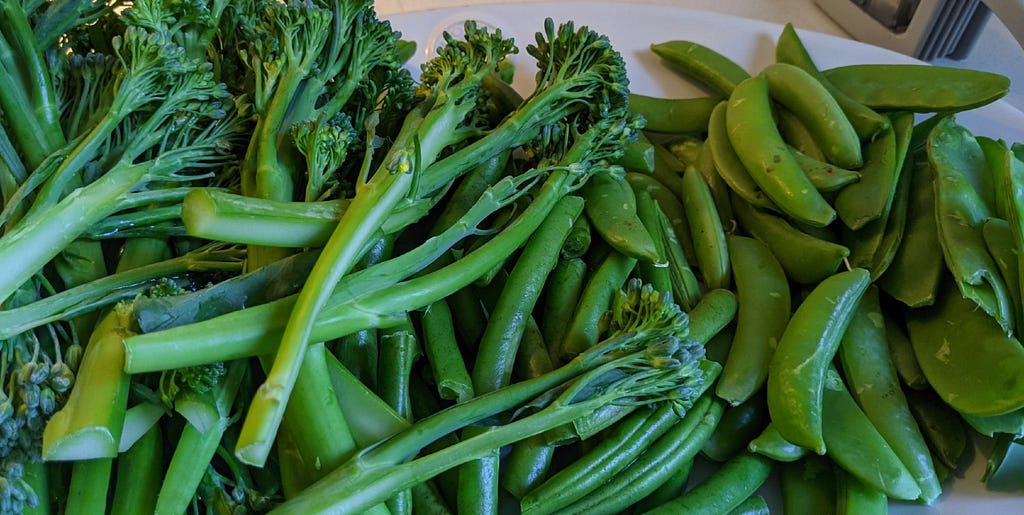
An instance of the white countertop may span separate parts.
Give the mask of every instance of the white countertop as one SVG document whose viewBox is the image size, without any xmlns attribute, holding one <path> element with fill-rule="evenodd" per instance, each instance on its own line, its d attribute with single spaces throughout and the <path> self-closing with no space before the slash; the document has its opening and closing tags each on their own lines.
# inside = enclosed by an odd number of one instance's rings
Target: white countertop
<svg viewBox="0 0 1024 515">
<path fill-rule="evenodd" d="M 703 10 L 783 24 L 789 22 L 797 28 L 850 38 L 850 34 L 828 16 L 811 0 L 622 0 L 659 5 L 669 5 Z M 1024 52 L 1004 25 L 994 15 L 989 17 L 985 28 L 964 59 L 941 58 L 930 62 L 934 64 L 970 68 L 1004 74 L 1011 79 L 1011 90 L 1005 100 L 1019 109 L 1024 110 Z M 508 0 L 376 0 L 376 9 L 380 15 L 394 14 L 440 8 L 489 4 L 508 3 Z M 541 0 L 516 0 L 522 4 Z M 585 9 L 587 2 L 580 0 L 581 8 Z"/>
</svg>

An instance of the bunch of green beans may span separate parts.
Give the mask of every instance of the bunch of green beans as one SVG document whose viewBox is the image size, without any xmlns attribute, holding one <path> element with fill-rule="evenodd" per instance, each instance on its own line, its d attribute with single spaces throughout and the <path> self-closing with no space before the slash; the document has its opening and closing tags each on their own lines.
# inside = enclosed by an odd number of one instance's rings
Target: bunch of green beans
<svg viewBox="0 0 1024 515">
<path fill-rule="evenodd" d="M 956 113 L 992 103 L 1008 93 L 1008 78 L 992 73 L 936 66 L 885 64 L 819 69 L 791 24 L 777 38 L 774 63 L 749 71 L 716 50 L 689 40 L 673 40 L 650 45 L 664 65 L 706 92 L 695 98 L 660 98 L 633 93 L 630 108 L 647 119 L 647 144 L 654 146 L 653 170 L 628 169 L 634 184 L 659 183 L 676 195 L 687 230 L 675 232 L 691 258 L 687 267 L 704 297 L 717 288 L 733 293 L 737 315 L 708 342 L 708 356 L 724 366 L 713 392 L 723 412 L 696 457 L 711 474 L 697 481 L 664 482 L 633 509 L 639 513 L 726 513 L 760 509 L 758 492 L 773 469 L 779 474 L 784 511 L 796 513 L 885 513 L 891 500 L 931 505 L 939 499 L 953 472 L 972 459 L 971 443 L 990 447 L 987 481 L 1014 459 L 1024 433 L 1024 349 L 1017 337 L 1024 325 L 1024 144 L 986 138 L 957 123 Z M 540 496 L 554 487 L 546 486 L 525 497 L 528 510 L 543 512 Z M 620 439 L 643 423 L 636 414 L 610 435 Z M 640 257 L 640 271 L 668 285 L 664 277 Z"/>
</svg>

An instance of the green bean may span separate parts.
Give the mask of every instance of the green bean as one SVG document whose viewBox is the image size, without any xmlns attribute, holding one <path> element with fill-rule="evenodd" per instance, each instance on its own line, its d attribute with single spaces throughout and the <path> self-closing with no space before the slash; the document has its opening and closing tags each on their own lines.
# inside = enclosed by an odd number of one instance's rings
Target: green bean
<svg viewBox="0 0 1024 515">
<path fill-rule="evenodd" d="M 789 279 L 801 284 L 815 284 L 834 274 L 849 255 L 849 249 L 844 246 L 817 238 L 797 229 L 784 219 L 773 214 L 757 209 L 734 196 L 733 207 L 741 228 L 767 246 L 782 267 Z"/>
<path fill-rule="evenodd" d="M 597 174 L 589 179 L 580 191 L 586 201 L 584 207 L 587 217 L 595 231 L 610 245 L 623 254 L 632 258 L 650 261 L 655 261 L 657 257 L 652 239 L 643 226 L 636 213 L 636 201 L 634 192 L 625 181 L 608 174 Z"/>
<path fill-rule="evenodd" d="M 457 342 L 450 308 L 444 298 L 427 306 L 424 310 L 421 318 L 424 352 L 432 371 L 434 380 L 437 385 L 439 395 L 443 399 L 462 402 L 475 396 L 472 381 Z"/>
<path fill-rule="evenodd" d="M 675 498 L 685 492 L 693 470 L 696 459 L 684 463 L 668 478 L 648 495 L 633 505 L 632 509 L 634 513 L 643 513 Z"/>
<path fill-rule="evenodd" d="M 684 174 L 682 186 L 683 196 L 683 204 L 694 241 L 698 269 L 708 289 L 728 288 L 731 281 L 728 250 L 725 240 L 725 232 L 714 203 L 709 186 L 698 170 L 690 166 Z"/>
<path fill-rule="evenodd" d="M 642 407 L 621 420 L 596 445 L 567 466 L 557 472 L 521 499 L 522 514 L 542 514 L 557 511 L 583 498 L 600 487 L 626 467 L 673 426 L 680 423 L 680 417 L 669 404 L 660 404 L 656 408 Z"/>
<path fill-rule="evenodd" d="M 962 413 L 980 416 L 998 415 L 1024 407 L 1024 350 L 1017 338 L 1008 335 L 991 317 L 976 309 L 972 301 L 965 298 L 950 284 L 944 284 L 936 304 L 908 314 L 907 324 L 910 340 L 921 368 L 936 393 L 953 408 Z"/>
<path fill-rule="evenodd" d="M 890 353 L 886 335 L 885 324 L 877 287 L 871 285 L 864 294 L 842 339 L 839 349 L 839 360 L 852 393 L 868 418 L 910 472 L 921 490 L 921 501 L 931 504 L 941 493 L 941 487 L 936 476 L 927 445 L 912 415 L 900 385 Z"/>
<path fill-rule="evenodd" d="M 839 468 L 837 472 L 837 515 L 884 515 L 888 513 L 888 499 L 884 493 L 867 485 L 862 481 Z"/>
<path fill-rule="evenodd" d="M 597 268 L 587 282 L 581 295 L 572 319 L 561 341 L 559 357 L 567 360 L 593 345 L 597 341 L 600 319 L 611 304 L 611 300 L 615 292 L 622 288 L 637 262 L 635 258 L 630 257 L 613 250 Z"/>
<path fill-rule="evenodd" d="M 889 350 L 893 364 L 899 377 L 904 384 L 913 389 L 921 389 L 929 387 L 928 382 L 918 363 L 908 336 L 903 329 L 890 313 L 883 312 L 886 341 L 889 346 Z"/>
<path fill-rule="evenodd" d="M 570 195 L 561 199 L 529 239 L 520 253 L 489 317 L 485 331 L 481 338 L 472 372 L 473 388 L 477 394 L 487 393 L 509 384 L 517 350 L 522 337 L 526 321 L 526 313 L 532 312 L 540 296 L 547 277 L 557 262 L 560 251 L 573 223 L 583 210 L 583 199 Z"/>
<path fill-rule="evenodd" d="M 727 97 L 739 83 L 751 75 L 737 63 L 726 56 L 706 46 L 692 41 L 675 40 L 651 45 L 652 52 L 661 57 L 670 68 L 679 72 L 685 76 L 694 79 L 717 95 Z"/>
<path fill-rule="evenodd" d="M 738 302 L 736 331 L 729 354 L 716 388 L 716 394 L 733 405 L 744 402 L 761 389 L 766 379 L 771 358 L 789 320 L 791 305 L 789 285 L 782 267 L 764 244 L 753 238 L 730 235 L 727 240 Z"/>
<path fill-rule="evenodd" d="M 792 24 L 787 23 L 776 43 L 776 60 L 797 66 L 815 76 L 827 89 L 840 105 L 850 122 L 855 128 L 859 137 L 863 141 L 870 141 L 879 133 L 887 128 L 890 122 L 886 117 L 852 98 L 836 87 L 818 69 Z"/>
<path fill-rule="evenodd" d="M 986 313 L 997 320 L 1005 332 L 1012 331 L 1013 307 L 1005 283 L 999 275 L 993 260 L 984 247 L 979 225 L 992 215 L 990 207 L 985 205 L 971 179 L 985 173 L 986 165 L 980 146 L 968 130 L 949 118 L 944 118 L 931 133 L 928 142 L 928 158 L 936 173 L 934 185 L 939 238 L 947 268 L 951 271 L 962 294 L 973 301 Z"/>
<path fill-rule="evenodd" d="M 433 481 L 428 480 L 418 484 L 412 488 L 412 507 L 414 515 L 452 515 L 453 513 L 449 507 Z"/>
<path fill-rule="evenodd" d="M 870 221 L 887 217 L 890 210 L 902 167 L 909 145 L 910 135 L 913 125 L 913 115 L 905 113 L 893 117 L 892 126 L 866 145 L 864 151 L 864 165 L 860 170 L 861 176 L 860 180 L 840 190 L 835 200 L 835 207 L 839 217 L 848 228 L 855 230 L 860 229 Z"/>
<path fill-rule="evenodd" d="M 953 112 L 977 108 L 993 102 L 1006 95 L 1010 82 L 1006 76 L 985 71 L 921 64 L 858 64 L 838 67 L 823 72 L 830 82 L 842 91 L 863 104 L 877 110 L 903 110 L 915 112 Z"/>
<path fill-rule="evenodd" d="M 725 404 L 704 394 L 681 421 L 676 424 L 624 470 L 609 481 L 598 492 L 567 507 L 565 511 L 569 513 L 608 514 L 617 513 L 646 496 L 664 482 L 679 467 L 693 459 L 717 425 L 724 409 Z"/>
<path fill-rule="evenodd" d="M 783 513 L 810 513 L 826 515 L 835 513 L 836 505 L 836 476 L 833 463 L 826 457 L 810 453 L 798 461 L 785 462 L 780 465 L 780 482 L 782 497 Z"/>
<path fill-rule="evenodd" d="M 772 422 L 786 439 L 822 454 L 826 451 L 826 443 L 823 438 L 823 394 L 827 369 L 839 346 L 842 337 L 852 317 L 853 309 L 860 300 L 870 281 L 870 274 L 865 269 L 853 269 L 835 274 L 819 283 L 800 304 L 790 319 L 770 363 L 767 381 L 768 404 Z"/>
<path fill-rule="evenodd" d="M 869 486 L 878 489 L 893 499 L 914 500 L 921 496 L 921 489 L 910 472 L 854 400 L 833 366 L 827 370 L 823 395 L 823 418 L 828 421 L 823 427 L 823 436 L 828 455 L 837 465 Z"/>
<path fill-rule="evenodd" d="M 734 507 L 729 513 L 729 515 L 767 515 L 770 513 L 770 509 L 764 497 L 755 494 L 750 496 Z"/>
<path fill-rule="evenodd" d="M 726 127 L 726 116 L 727 102 L 721 101 L 713 110 L 709 121 L 708 132 L 708 144 L 710 148 L 716 170 L 730 188 L 734 192 L 752 205 L 765 209 L 777 210 L 773 202 L 768 198 L 760 187 L 753 179 L 736 154 L 729 139 Z"/>
<path fill-rule="evenodd" d="M 738 307 L 736 296 L 728 289 L 715 289 L 707 292 L 700 300 L 693 309 L 688 312 L 689 320 L 689 331 L 686 339 L 697 341 L 706 344 L 716 335 L 734 320 Z"/>
<path fill-rule="evenodd" d="M 540 327 L 541 335 L 549 350 L 550 361 L 557 362 L 557 353 L 560 349 L 565 333 L 569 327 L 586 282 L 587 266 L 581 258 L 560 259 L 553 269 L 544 288 L 544 302 L 541 310 Z"/>
<path fill-rule="evenodd" d="M 821 82 L 811 74 L 797 66 L 780 62 L 776 62 L 765 67 L 761 72 L 766 77 L 770 96 L 799 118 L 809 130 L 828 161 L 844 168 L 860 168 L 864 162 L 859 136 L 838 103 Z"/>
<path fill-rule="evenodd" d="M 652 515 L 665 515 L 678 513 L 725 514 L 737 506 L 754 493 L 767 479 L 773 468 L 774 462 L 766 457 L 748 452 L 739 455 L 729 460 L 706 479 L 681 496 L 645 513 Z"/>
<path fill-rule="evenodd" d="M 755 452 L 766 456 L 776 461 L 783 462 L 791 462 L 799 460 L 808 454 L 808 449 L 792 443 L 785 439 L 778 431 L 773 423 L 769 422 L 762 432 L 749 443 L 748 448 L 751 452 Z"/>
<path fill-rule="evenodd" d="M 910 193 L 908 200 L 904 234 L 889 266 L 877 281 L 883 291 L 909 307 L 920 307 L 934 302 L 940 279 L 946 271 L 939 240 L 935 208 L 935 191 L 932 185 L 934 174 L 928 163 L 916 163 L 907 171 L 911 174 Z"/>
<path fill-rule="evenodd" d="M 448 303 L 453 317 L 453 323 L 458 333 L 460 344 L 468 349 L 475 348 L 486 327 L 486 313 L 475 292 L 476 288 L 470 285 L 455 291 L 445 299 Z"/>
<path fill-rule="evenodd" d="M 765 397 L 763 388 L 760 394 L 754 396 L 740 404 L 727 407 L 716 430 L 704 445 L 701 451 L 702 455 L 713 461 L 720 462 L 725 462 L 746 451 L 749 443 L 761 433 L 769 422 Z"/>
<path fill-rule="evenodd" d="M 629 98 L 629 106 L 632 113 L 640 115 L 646 120 L 646 130 L 655 132 L 685 134 L 706 132 L 708 120 L 712 109 L 719 101 L 719 99 L 708 97 L 682 98 L 666 98 L 643 95 L 631 92 Z"/>
<path fill-rule="evenodd" d="M 741 82 L 729 98 L 726 114 L 726 122 L 729 138 L 737 154 L 752 177 L 761 187 L 765 193 L 781 210 L 794 218 L 815 226 L 826 226 L 836 217 L 836 212 L 815 188 L 796 162 L 791 152 L 779 133 L 772 116 L 767 80 L 761 75 Z"/>
<path fill-rule="evenodd" d="M 662 292 L 671 292 L 672 288 L 669 266 L 665 245 L 665 237 L 658 213 L 660 208 L 650 195 L 645 191 L 638 191 L 637 196 L 637 213 L 645 228 L 652 237 L 657 251 L 658 258 L 655 263 L 643 261 L 638 263 L 638 274 L 644 282 L 652 285 L 655 290 Z"/>
<path fill-rule="evenodd" d="M 964 422 L 960 415 L 940 398 L 935 392 L 929 389 L 923 390 L 911 390 L 905 392 L 911 410 L 933 454 L 934 460 L 938 474 L 940 465 L 952 470 L 959 468 L 967 450 L 968 436 Z"/>
</svg>

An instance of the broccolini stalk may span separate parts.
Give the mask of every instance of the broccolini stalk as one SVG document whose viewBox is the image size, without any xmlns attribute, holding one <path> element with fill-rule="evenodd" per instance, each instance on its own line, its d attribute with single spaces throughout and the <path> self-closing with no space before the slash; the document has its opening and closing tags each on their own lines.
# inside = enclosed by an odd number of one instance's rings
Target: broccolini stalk
<svg viewBox="0 0 1024 515">
<path fill-rule="evenodd" d="M 633 282 L 630 293 L 621 293 L 626 300 L 615 305 L 611 317 L 626 325 L 614 329 L 610 337 L 564 366 L 542 376 L 506 387 L 446 409 L 416 423 L 408 430 L 363 451 L 301 494 L 279 506 L 278 512 L 327 513 L 354 513 L 393 494 L 492 450 L 574 420 L 607 405 L 670 401 L 681 411 L 686 410 L 714 380 L 718 367 L 704 359 L 702 344 L 685 340 L 686 315 L 665 296 Z M 428 455 L 407 461 L 425 445 L 453 430 L 512 409 L 512 421 Z"/>
<path fill-rule="evenodd" d="M 299 294 L 286 326 L 273 366 L 252 401 L 240 434 L 236 451 L 241 461 L 260 466 L 266 459 L 295 382 L 316 316 L 326 302 L 339 279 L 352 269 L 365 246 L 400 202 L 408 196 L 417 194 L 414 183 L 422 164 L 434 162 L 443 150 L 472 136 L 479 130 L 478 100 L 482 91 L 481 82 L 513 48 L 511 40 L 504 39 L 499 31 L 492 35 L 467 21 L 465 40 L 459 42 L 448 34 L 447 43 L 425 67 L 420 104 L 407 116 L 399 133 L 380 166 L 367 181 L 357 184 L 356 194 L 326 244 L 305 285 Z"/>
</svg>

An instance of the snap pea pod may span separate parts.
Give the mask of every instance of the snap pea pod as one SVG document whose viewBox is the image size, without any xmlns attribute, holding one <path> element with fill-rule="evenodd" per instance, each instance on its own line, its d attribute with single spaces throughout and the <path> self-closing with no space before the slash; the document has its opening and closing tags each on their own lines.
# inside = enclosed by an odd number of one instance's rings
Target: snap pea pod
<svg viewBox="0 0 1024 515">
<path fill-rule="evenodd" d="M 590 224 L 585 217 L 577 217 L 571 228 L 561 249 L 561 257 L 565 259 L 579 258 L 586 255 L 592 241 L 592 233 Z"/>
<path fill-rule="evenodd" d="M 589 179 L 580 191 L 585 200 L 584 209 L 591 226 L 607 243 L 624 255 L 637 259 L 655 261 L 657 257 L 652 239 L 637 216 L 635 195 L 624 179 L 615 177 L 611 174 L 597 174 Z"/>
<path fill-rule="evenodd" d="M 824 161 L 827 159 L 824 153 L 818 145 L 814 136 L 808 128 L 795 114 L 780 106 L 776 106 L 774 113 L 779 132 L 785 142 L 790 146 L 817 160 Z"/>
<path fill-rule="evenodd" d="M 940 465 L 952 470 L 959 468 L 968 444 L 968 436 L 964 421 L 956 411 L 947 404 L 933 391 L 929 389 L 923 390 L 910 390 L 905 392 L 912 412 L 932 452 L 938 473 Z"/>
<path fill-rule="evenodd" d="M 1005 75 L 977 70 L 921 64 L 855 64 L 824 70 L 824 74 L 833 85 L 862 104 L 877 110 L 902 110 L 925 113 L 938 112 L 955 112 L 977 108 L 993 102 L 1005 96 L 1009 89 L 1010 81 Z"/>
<path fill-rule="evenodd" d="M 756 494 L 750 496 L 739 504 L 729 511 L 729 515 L 769 515 L 770 509 L 764 497 Z"/>
<path fill-rule="evenodd" d="M 520 504 L 523 514 L 537 515 L 555 512 L 588 495 L 626 467 L 675 424 L 681 423 L 680 418 L 668 404 L 662 404 L 654 408 L 640 408 L 620 421 L 595 446 L 522 497 Z"/>
<path fill-rule="evenodd" d="M 709 141 L 706 137 L 701 143 L 697 161 L 694 166 L 701 174 L 709 186 L 719 218 L 724 226 L 728 228 L 734 226 L 735 221 L 731 208 L 731 189 L 717 170 L 715 164 Z"/>
<path fill-rule="evenodd" d="M 756 183 L 760 185 L 765 193 L 782 211 L 796 219 L 815 226 L 826 226 L 836 217 L 836 212 L 815 188 L 799 166 L 779 132 L 772 116 L 767 80 L 762 76 L 755 76 L 740 83 L 729 97 L 726 115 L 726 122 L 729 139 L 736 153 Z"/>
<path fill-rule="evenodd" d="M 767 246 L 752 237 L 729 235 L 727 241 L 738 303 L 736 330 L 729 353 L 716 388 L 716 394 L 734 405 L 744 402 L 761 389 L 766 379 L 772 355 L 788 323 L 791 310 L 790 288 L 784 271 Z"/>
<path fill-rule="evenodd" d="M 677 181 L 674 186 L 678 191 L 673 191 L 669 186 L 662 182 L 654 175 L 635 172 L 627 172 L 625 178 L 637 196 L 642 190 L 652 197 L 657 203 L 660 209 L 668 219 L 675 237 L 681 243 L 685 239 L 692 252 L 692 239 L 681 199 L 681 176 L 676 176 Z"/>
<path fill-rule="evenodd" d="M 871 487 L 879 490 L 890 498 L 904 500 L 917 500 L 921 495 L 921 489 L 910 472 L 857 404 L 833 366 L 826 371 L 824 393 L 823 418 L 829 421 L 823 427 L 823 436 L 828 455 L 838 466 Z"/>
<path fill-rule="evenodd" d="M 727 514 L 749 497 L 766 481 L 774 466 L 773 461 L 761 455 L 745 452 L 731 459 L 700 483 L 679 497 L 645 513 L 649 515 L 666 515 L 682 513 Z"/>
<path fill-rule="evenodd" d="M 884 493 L 867 485 L 862 481 L 839 468 L 837 472 L 837 515 L 884 515 L 888 513 L 888 499 Z"/>
<path fill-rule="evenodd" d="M 840 226 L 843 243 L 849 248 L 851 253 L 848 261 L 851 266 L 865 268 L 871 271 L 873 280 L 876 280 L 883 275 L 892 262 L 901 244 L 906 226 L 907 205 L 909 201 L 911 182 L 910 170 L 904 170 L 899 176 L 892 198 L 892 206 L 887 214 L 866 224 L 855 232 L 844 225 Z"/>
<path fill-rule="evenodd" d="M 760 434 L 752 440 L 748 445 L 749 450 L 766 456 L 778 462 L 793 462 L 805 457 L 808 453 L 808 449 L 792 443 L 785 439 L 778 431 L 772 423 L 769 423 Z"/>
<path fill-rule="evenodd" d="M 870 286 L 857 306 L 852 319 L 841 341 L 838 354 L 844 375 L 852 393 L 868 418 L 910 472 L 921 490 L 921 501 L 931 504 L 942 492 L 927 445 L 911 413 L 897 376 L 888 345 L 884 318 L 877 287 Z"/>
<path fill-rule="evenodd" d="M 693 167 L 688 167 L 683 176 L 682 188 L 683 196 L 683 205 L 694 241 L 698 269 L 708 289 L 728 288 L 731 280 L 728 249 L 725 239 L 725 232 L 709 186 L 699 171 Z"/>
<path fill-rule="evenodd" d="M 777 210 L 773 203 L 753 179 L 736 154 L 729 139 L 726 127 L 726 116 L 727 102 L 721 101 L 712 111 L 708 127 L 708 143 L 713 159 L 716 170 L 732 191 L 754 206 L 765 209 Z"/>
<path fill-rule="evenodd" d="M 744 68 L 728 57 L 706 46 L 696 42 L 683 40 L 673 40 L 650 45 L 652 52 L 661 57 L 669 67 L 711 89 L 711 93 L 724 97 L 729 96 L 737 85 L 751 75 Z"/>
<path fill-rule="evenodd" d="M 859 181 L 840 190 L 835 200 L 835 208 L 839 217 L 848 228 L 855 230 L 860 229 L 872 220 L 883 219 L 888 216 L 904 160 L 909 147 L 910 136 L 913 126 L 913 115 L 908 113 L 893 116 L 892 126 L 865 145 L 864 154 L 865 165 L 860 169 L 861 177 Z"/>
<path fill-rule="evenodd" d="M 795 147 L 790 147 L 792 152 L 799 166 L 818 190 L 825 193 L 834 192 L 859 181 L 861 177 L 861 172 L 847 169 L 816 158 L 801 151 Z"/>
<path fill-rule="evenodd" d="M 783 509 L 783 513 L 834 514 L 836 507 L 836 482 L 834 464 L 826 457 L 809 452 L 805 457 L 796 461 L 782 463 L 779 467 Z"/>
<path fill-rule="evenodd" d="M 694 307 L 702 296 L 701 288 L 696 275 L 691 268 L 684 249 L 672 228 L 668 216 L 662 211 L 658 209 L 657 214 L 662 227 L 661 235 L 665 238 L 664 246 L 668 263 L 668 270 L 674 299 L 683 309 L 690 309 Z"/>
<path fill-rule="evenodd" d="M 570 359 L 597 342 L 600 319 L 611 304 L 611 300 L 614 294 L 621 289 L 636 265 L 637 260 L 613 250 L 604 259 L 587 281 L 582 292 L 571 321 L 562 338 L 560 350 L 556 355 L 561 359 Z"/>
<path fill-rule="evenodd" d="M 668 98 L 643 95 L 631 92 L 629 98 L 629 107 L 631 112 L 642 116 L 646 121 L 646 130 L 655 132 L 681 134 L 702 133 L 706 131 L 709 117 L 712 109 L 721 100 L 707 96 L 690 98 Z"/>
<path fill-rule="evenodd" d="M 777 61 L 792 64 L 801 68 L 815 76 L 826 88 L 839 104 L 862 141 L 870 141 L 879 133 L 889 127 L 889 121 L 885 116 L 857 101 L 833 85 L 817 67 L 792 24 L 787 22 L 776 43 L 775 56 Z"/>
<path fill-rule="evenodd" d="M 915 164 L 907 171 L 911 174 L 905 228 L 901 242 L 896 251 L 889 266 L 877 281 L 882 290 L 892 297 L 909 307 L 919 307 L 933 303 L 940 281 L 946 270 L 938 235 L 935 205 L 935 191 L 932 185 L 934 174 L 927 162 Z"/>
<path fill-rule="evenodd" d="M 705 293 L 695 307 L 688 312 L 689 320 L 689 331 L 686 339 L 700 342 L 705 345 L 716 335 L 734 320 L 738 307 L 736 298 L 732 291 L 725 289 L 715 289 Z"/>
<path fill-rule="evenodd" d="M 650 195 L 645 191 L 636 192 L 637 200 L 637 213 L 645 228 L 652 237 L 659 258 L 654 262 L 643 261 L 638 263 L 638 273 L 643 281 L 652 285 L 656 291 L 670 292 L 672 288 L 667 251 L 665 247 L 665 237 L 659 217 L 659 207 Z"/>
<path fill-rule="evenodd" d="M 765 67 L 761 73 L 766 77 L 771 98 L 799 118 L 808 129 L 828 161 L 844 168 L 858 168 L 864 163 L 859 136 L 836 100 L 820 81 L 802 68 L 787 63 L 777 62 Z"/>
<path fill-rule="evenodd" d="M 746 232 L 766 245 L 778 261 L 789 279 L 801 284 L 815 284 L 834 274 L 842 263 L 849 255 L 849 249 L 839 244 L 817 238 L 794 227 L 783 218 L 755 208 L 734 195 L 733 208 L 740 226 Z"/>
<path fill-rule="evenodd" d="M 820 282 L 797 307 L 786 328 L 771 360 L 766 384 L 769 408 L 772 422 L 785 439 L 821 454 L 826 452 L 826 443 L 823 437 L 823 398 L 828 367 L 837 351 L 842 337 L 852 317 L 853 309 L 859 302 L 870 282 L 870 273 L 863 269 L 853 269 L 838 273 Z"/>
<path fill-rule="evenodd" d="M 991 416 L 1009 412 L 1024 407 L 1024 350 L 1017 338 L 1010 336 L 990 317 L 978 309 L 972 301 L 963 297 L 956 288 L 946 281 L 934 306 L 919 309 L 907 314 L 907 326 L 910 340 L 921 368 L 936 393 L 953 408 L 962 413 L 979 416 Z"/>
<path fill-rule="evenodd" d="M 632 170 L 649 173 L 653 172 L 655 164 L 654 150 L 655 146 L 641 131 L 635 140 L 626 143 L 621 156 L 615 160 L 615 163 L 628 170 Z"/>
<path fill-rule="evenodd" d="M 541 309 L 540 324 L 541 335 L 548 348 L 553 362 L 558 362 L 556 358 L 566 331 L 569 326 L 586 281 L 587 266 L 583 260 L 578 258 L 562 259 L 555 265 L 544 287 L 544 301 Z"/>
<path fill-rule="evenodd" d="M 514 496 L 520 498 L 541 483 L 549 473 L 556 446 L 548 442 L 543 432 L 512 444 L 501 465 L 500 483 L 502 487 Z M 535 319 L 531 315 L 527 321 L 526 327 L 516 357 L 515 374 L 520 380 L 538 377 L 554 369 L 548 350 Z"/>
<path fill-rule="evenodd" d="M 760 434 L 769 422 L 766 402 L 762 389 L 760 394 L 754 396 L 740 404 L 727 407 L 720 422 L 719 426 L 702 448 L 701 454 L 712 461 L 725 462 L 746 451 L 749 443 Z"/>
</svg>

